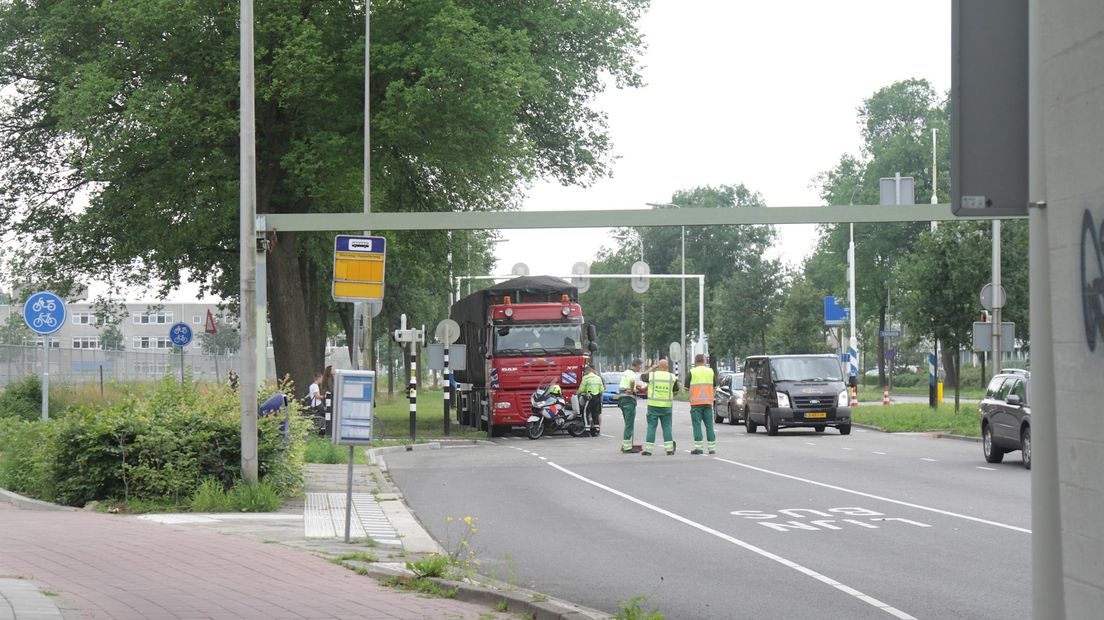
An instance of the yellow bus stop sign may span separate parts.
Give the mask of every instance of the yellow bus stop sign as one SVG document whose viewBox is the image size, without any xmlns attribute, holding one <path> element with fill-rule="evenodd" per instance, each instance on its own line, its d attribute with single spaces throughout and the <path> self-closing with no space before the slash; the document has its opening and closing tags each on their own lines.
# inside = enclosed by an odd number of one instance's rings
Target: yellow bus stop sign
<svg viewBox="0 0 1104 620">
<path fill-rule="evenodd" d="M 384 237 L 368 236 L 336 235 L 335 241 L 332 294 L 334 301 L 345 302 L 361 302 L 382 301 L 384 293 L 385 241 Z"/>
</svg>

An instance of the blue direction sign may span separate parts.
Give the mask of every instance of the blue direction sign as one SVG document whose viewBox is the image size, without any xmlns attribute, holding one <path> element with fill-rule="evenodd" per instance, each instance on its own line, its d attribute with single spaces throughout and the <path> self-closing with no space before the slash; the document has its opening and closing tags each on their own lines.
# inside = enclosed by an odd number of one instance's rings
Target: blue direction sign
<svg viewBox="0 0 1104 620">
<path fill-rule="evenodd" d="M 185 347 L 191 342 L 193 335 L 192 329 L 186 323 L 180 322 L 170 326 L 169 335 L 170 339 L 175 346 L 181 347 Z"/>
<path fill-rule="evenodd" d="M 26 300 L 23 310 L 24 319 L 28 327 L 37 334 L 44 335 L 52 334 L 60 329 L 64 324 L 66 317 L 65 305 L 62 299 L 54 293 L 46 291 L 41 291 L 33 294 Z"/>
<path fill-rule="evenodd" d="M 841 326 L 847 323 L 849 319 L 849 309 L 838 304 L 843 303 L 842 299 L 837 301 L 837 298 L 833 296 L 824 296 L 824 317 L 823 321 L 826 326 Z"/>
</svg>

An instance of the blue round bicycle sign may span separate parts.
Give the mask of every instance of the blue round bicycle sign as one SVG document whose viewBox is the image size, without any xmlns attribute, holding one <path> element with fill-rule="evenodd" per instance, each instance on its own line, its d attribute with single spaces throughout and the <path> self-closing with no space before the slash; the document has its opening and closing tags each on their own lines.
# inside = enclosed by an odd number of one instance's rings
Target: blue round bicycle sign
<svg viewBox="0 0 1104 620">
<path fill-rule="evenodd" d="M 24 320 L 28 327 L 37 334 L 44 335 L 52 334 L 60 329 L 64 324 L 66 317 L 65 305 L 62 299 L 54 293 L 46 291 L 40 291 L 31 295 L 24 304 L 23 311 Z"/>
<path fill-rule="evenodd" d="M 192 329 L 186 323 L 180 322 L 171 326 L 169 334 L 170 339 L 175 346 L 184 347 L 188 345 L 191 341 L 193 336 Z"/>
</svg>

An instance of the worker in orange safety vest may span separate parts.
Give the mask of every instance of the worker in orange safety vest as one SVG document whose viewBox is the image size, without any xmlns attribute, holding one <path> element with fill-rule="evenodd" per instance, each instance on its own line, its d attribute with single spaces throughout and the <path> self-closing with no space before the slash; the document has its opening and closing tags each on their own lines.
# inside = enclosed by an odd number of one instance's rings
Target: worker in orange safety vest
<svg viewBox="0 0 1104 620">
<path fill-rule="evenodd" d="M 693 428 L 694 444 L 691 454 L 700 455 L 704 453 L 702 448 L 707 448 L 709 454 L 716 454 L 716 440 L 714 426 L 714 398 L 715 376 L 714 370 L 705 364 L 705 355 L 697 354 L 694 359 L 695 365 L 690 371 L 689 386 L 689 400 L 691 407 L 691 419 Z M 705 438 L 708 443 L 703 443 L 702 422 L 705 426 Z"/>
</svg>

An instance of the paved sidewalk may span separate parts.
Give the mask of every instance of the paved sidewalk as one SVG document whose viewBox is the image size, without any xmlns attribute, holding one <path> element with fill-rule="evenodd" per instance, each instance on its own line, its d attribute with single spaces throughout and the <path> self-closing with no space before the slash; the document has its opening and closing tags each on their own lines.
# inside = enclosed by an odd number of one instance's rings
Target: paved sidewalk
<svg viewBox="0 0 1104 620">
<path fill-rule="evenodd" d="M 363 543 L 347 545 L 341 540 L 306 540 L 301 508 L 293 502 L 286 513 L 175 516 L 202 518 L 197 522 L 168 524 L 137 517 L 68 510 L 43 510 L 41 504 L 28 509 L 0 502 L 0 619 L 79 618 L 378 618 L 382 619 L 515 617 L 511 614 L 496 614 L 486 605 L 445 598 L 425 598 L 381 585 L 378 581 L 327 561 L 323 556 L 358 551 L 377 554 Z M 308 490 L 331 491 L 337 478 L 344 490 L 346 466 L 308 466 Z M 357 467 L 354 491 L 370 492 L 378 487 L 369 468 Z"/>
<path fill-rule="evenodd" d="M 308 537 L 303 500 L 291 501 L 278 513 L 112 515 L 53 506 L 0 492 L 0 619 L 159 618 L 352 618 L 384 619 L 451 618 L 468 619 L 517 618 L 520 612 L 542 619 L 594 618 L 596 613 L 559 601 L 538 602 L 525 590 L 501 591 L 473 584 L 443 583 L 444 588 L 458 588 L 457 598 L 427 598 L 382 585 L 377 578 L 405 574 L 404 562 L 441 549 L 401 501 L 401 494 L 390 484 L 381 458 L 373 458 L 371 466 L 354 466 L 354 494 L 383 513 L 398 535 L 401 546 L 362 539 L 343 542 L 343 530 L 330 538 Z M 306 486 L 308 493 L 339 495 L 343 507 L 347 476 L 347 465 L 307 465 Z M 341 566 L 328 560 L 356 552 L 375 561 L 348 560 Z M 513 614 L 493 611 L 504 600 Z M 435 449 L 438 445 L 422 445 L 417 449 Z"/>
</svg>

